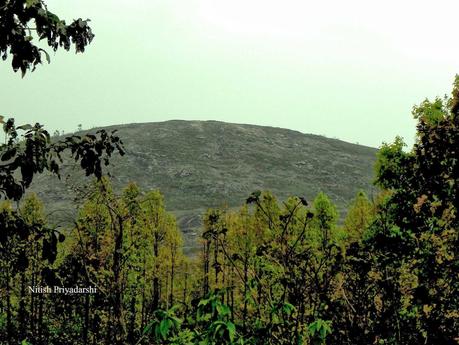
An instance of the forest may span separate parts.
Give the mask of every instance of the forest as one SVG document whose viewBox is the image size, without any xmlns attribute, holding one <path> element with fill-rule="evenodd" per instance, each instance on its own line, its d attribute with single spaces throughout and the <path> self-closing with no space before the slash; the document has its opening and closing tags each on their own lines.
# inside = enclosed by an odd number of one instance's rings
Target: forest
<svg viewBox="0 0 459 345">
<path fill-rule="evenodd" d="M 423 101 L 411 111 L 418 124 L 414 147 L 407 149 L 401 137 L 382 145 L 377 154 L 374 182 L 380 193 L 372 199 L 360 191 L 350 203 L 345 218 L 341 220 L 335 206 L 326 194 L 320 193 L 311 201 L 300 195 L 279 201 L 270 191 L 254 191 L 238 209 L 220 208 L 209 209 L 204 216 L 199 255 L 184 256 L 182 235 L 175 218 L 166 208 L 164 197 L 159 190 L 142 190 L 134 181 L 121 190 L 114 189 L 106 168 L 114 154 L 124 155 L 122 138 L 103 130 L 90 134 L 52 138 L 41 124 L 17 126 L 13 118 L 0 117 L 5 139 L 0 148 L 0 343 L 9 345 L 170 344 L 180 345 L 267 344 L 329 345 L 338 344 L 459 344 L 459 153 L 459 77 L 455 77 L 451 96 Z M 48 53 L 31 43 L 26 23 L 34 19 L 37 33 L 54 51 L 61 47 L 82 52 L 93 36 L 87 22 L 79 19 L 68 25 L 46 9 L 42 0 L 0 2 L 0 54 L 13 54 L 12 67 L 24 75 L 40 64 L 42 55 L 49 59 Z M 59 179 L 64 155 L 70 156 L 92 181 L 89 187 L 76 192 L 84 201 L 70 227 L 51 227 L 42 200 L 27 191 L 37 173 L 49 172 Z M 55 293 L 55 287 L 74 290 Z"/>
<path fill-rule="evenodd" d="M 113 134 L 99 133 L 95 136 L 66 138 L 65 142 L 53 143 L 41 127 L 15 127 L 12 119 L 3 124 L 8 140 L 2 147 L 1 189 L 4 195 L 0 208 L 0 341 L 4 344 L 375 344 L 457 344 L 459 339 L 459 280 L 457 275 L 459 262 L 458 192 L 459 82 L 457 77 L 451 98 L 423 102 L 412 111 L 418 121 L 416 145 L 408 152 L 400 138 L 380 148 L 375 169 L 375 183 L 381 191 L 372 201 L 362 191 L 357 194 L 340 225 L 335 205 L 321 192 L 311 202 L 298 195 L 281 202 L 268 191 L 254 191 L 239 209 L 209 209 L 204 216 L 200 255 L 188 257 L 182 253 L 183 240 L 174 216 L 165 209 L 165 202 L 160 190 L 143 191 L 133 182 L 120 191 L 113 190 L 109 178 L 102 173 L 102 164 L 116 148 L 122 153 L 122 141 Z M 84 204 L 70 229 L 54 229 L 48 225 L 43 205 L 36 195 L 25 192 L 35 172 L 53 170 L 59 172 L 57 155 L 68 149 L 94 181 L 85 192 Z M 31 293 L 30 287 L 95 288 L 97 293 Z"/>
</svg>

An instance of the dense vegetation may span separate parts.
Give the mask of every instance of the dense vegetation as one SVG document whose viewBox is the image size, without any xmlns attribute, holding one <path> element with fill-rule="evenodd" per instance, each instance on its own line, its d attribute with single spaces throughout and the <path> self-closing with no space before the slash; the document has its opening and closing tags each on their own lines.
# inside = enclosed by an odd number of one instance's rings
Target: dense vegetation
<svg viewBox="0 0 459 345">
<path fill-rule="evenodd" d="M 181 235 L 173 216 L 166 211 L 160 191 L 141 191 L 134 182 L 115 192 L 103 171 L 114 151 L 123 152 L 122 141 L 112 133 L 101 131 L 94 135 L 72 136 L 54 143 L 41 125 L 16 127 L 14 121 L 1 118 L 6 142 L 0 146 L 0 341 L 4 344 L 62 345 L 67 344 L 371 344 L 459 344 L 459 226 L 457 216 L 459 201 L 459 77 L 455 80 L 452 98 L 426 100 L 412 110 L 417 122 L 417 140 L 411 151 L 405 151 L 402 139 L 383 145 L 378 154 L 375 183 L 381 189 L 378 198 L 370 201 L 363 192 L 357 194 L 342 225 L 338 225 L 336 208 L 325 193 L 319 193 L 310 205 L 303 197 L 292 197 L 281 203 L 269 191 L 252 193 L 238 211 L 211 209 L 205 214 L 201 254 L 195 258 L 183 256 Z M 41 0 L 13 0 L 0 3 L 0 51 L 5 58 L 11 52 L 13 69 L 25 72 L 40 63 L 43 51 L 32 43 L 31 29 L 53 49 L 61 45 L 68 50 L 72 42 L 80 52 L 93 38 L 86 21 L 77 20 L 69 26 L 49 11 Z M 41 202 L 34 194 L 24 194 L 36 174 L 46 171 L 59 175 L 63 154 L 70 154 L 86 173 L 96 178 L 90 189 L 82 190 L 85 202 L 70 229 L 50 228 Z M 37 27 L 28 27 L 31 20 Z"/>
<path fill-rule="evenodd" d="M 0 340 L 7 344 L 208 344 L 457 344 L 459 336 L 459 282 L 457 274 L 459 268 L 457 207 L 458 203 L 459 79 L 456 79 L 452 98 L 424 102 L 412 111 L 418 121 L 417 139 L 412 151 L 404 151 L 401 138 L 382 146 L 378 154 L 375 182 L 381 191 L 376 200 L 369 200 L 363 192 L 357 194 L 342 225 L 338 225 L 337 209 L 325 194 L 321 193 L 309 204 L 303 197 L 292 197 L 281 203 L 269 192 L 253 192 L 238 211 L 211 208 L 205 215 L 202 236 L 202 251 L 197 258 L 183 256 L 181 234 L 172 215 L 165 210 L 163 197 L 159 191 L 141 191 L 133 182 L 122 191 L 113 191 L 108 178 L 100 177 L 85 193 L 85 203 L 71 229 L 49 229 L 41 202 L 32 193 L 23 198 L 18 207 L 7 200 L 1 205 L 0 260 Z M 31 293 L 29 287 L 95 287 L 97 293 L 63 294 Z M 7 146 L 2 146 L 2 157 L 9 156 Z"/>
</svg>

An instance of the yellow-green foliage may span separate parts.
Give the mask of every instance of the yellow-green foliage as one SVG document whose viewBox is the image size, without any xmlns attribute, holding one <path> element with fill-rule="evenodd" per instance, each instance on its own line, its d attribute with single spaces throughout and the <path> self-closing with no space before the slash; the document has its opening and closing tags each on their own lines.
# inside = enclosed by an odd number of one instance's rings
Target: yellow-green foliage
<svg viewBox="0 0 459 345">
<path fill-rule="evenodd" d="M 347 214 L 344 223 L 345 236 L 346 236 L 348 242 L 355 242 L 360 240 L 370 224 L 374 217 L 375 213 L 375 207 L 367 197 L 363 191 L 359 191 L 352 202 L 348 208 Z"/>
</svg>

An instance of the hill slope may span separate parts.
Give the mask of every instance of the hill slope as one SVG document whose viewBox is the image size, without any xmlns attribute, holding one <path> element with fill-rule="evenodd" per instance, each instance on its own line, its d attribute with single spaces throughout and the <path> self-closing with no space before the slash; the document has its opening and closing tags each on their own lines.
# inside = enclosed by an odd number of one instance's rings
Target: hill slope
<svg viewBox="0 0 459 345">
<path fill-rule="evenodd" d="M 360 188 L 371 193 L 376 149 L 285 129 L 250 125 L 233 124 L 213 121 L 176 121 L 136 124 L 106 127 L 107 130 L 117 129 L 119 135 L 125 143 L 126 156 L 113 159 L 110 169 L 116 187 L 121 187 L 134 180 L 144 189 L 159 189 L 164 193 L 168 210 L 172 211 L 177 215 L 188 245 L 194 248 L 196 231 L 200 223 L 200 216 L 207 207 L 216 207 L 226 204 L 231 207 L 240 206 L 252 191 L 269 189 L 282 200 L 290 195 L 300 195 L 311 201 L 320 190 L 327 193 L 342 211 Z M 48 209 L 54 210 L 55 219 L 69 216 L 75 208 L 72 204 L 72 194 L 64 181 L 50 180 L 50 176 L 40 176 L 32 187 L 46 202 Z M 73 177 L 74 182 L 83 183 L 83 177 Z"/>
</svg>

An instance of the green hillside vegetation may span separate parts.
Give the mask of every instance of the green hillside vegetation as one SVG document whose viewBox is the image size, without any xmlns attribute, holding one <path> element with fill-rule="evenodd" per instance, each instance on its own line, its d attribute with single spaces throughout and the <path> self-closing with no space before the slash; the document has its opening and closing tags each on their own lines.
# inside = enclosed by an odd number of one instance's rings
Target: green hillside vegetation
<svg viewBox="0 0 459 345">
<path fill-rule="evenodd" d="M 426 101 L 413 109 L 418 122 L 416 143 L 411 151 L 405 151 L 401 138 L 382 146 L 378 153 L 375 181 L 380 191 L 372 201 L 362 190 L 356 194 L 340 226 L 338 209 L 326 193 L 320 192 L 309 202 L 302 196 L 292 196 L 281 202 L 270 191 L 254 191 L 238 209 L 210 208 L 204 214 L 199 255 L 191 258 L 183 254 L 183 239 L 175 218 L 165 207 L 166 201 L 159 190 L 144 190 L 132 182 L 119 191 L 113 188 L 109 179 L 102 176 L 92 183 L 72 227 L 64 231 L 48 227 L 42 202 L 33 194 L 23 197 L 18 210 L 7 200 L 1 205 L 0 278 L 0 341 L 5 344 L 358 344 L 457 344 L 459 335 L 459 284 L 457 280 L 459 228 L 457 218 L 458 195 L 459 77 L 451 99 Z M 97 289 L 96 294 L 30 293 L 29 286 L 92 287 Z"/>
</svg>

